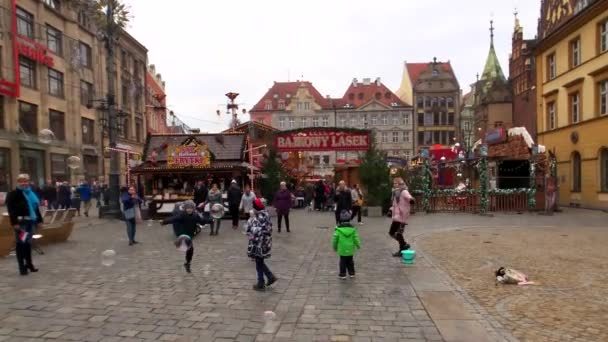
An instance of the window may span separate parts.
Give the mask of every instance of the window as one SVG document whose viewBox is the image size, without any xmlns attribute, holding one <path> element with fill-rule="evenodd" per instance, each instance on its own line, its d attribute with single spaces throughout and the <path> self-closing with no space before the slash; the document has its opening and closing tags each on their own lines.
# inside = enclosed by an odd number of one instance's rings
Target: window
<svg viewBox="0 0 608 342">
<path fill-rule="evenodd" d="M 581 60 L 580 51 L 581 47 L 581 43 L 580 38 L 576 38 L 576 39 L 570 42 L 570 63 L 572 68 L 576 67 L 576 66 L 580 65 Z"/>
<path fill-rule="evenodd" d="M 394 143 L 398 143 L 399 141 L 399 132 L 392 132 L 392 142 Z"/>
<path fill-rule="evenodd" d="M 64 113 L 54 110 L 49 110 L 50 129 L 54 134 L 56 139 L 60 141 L 65 141 L 65 117 Z"/>
<path fill-rule="evenodd" d="M 318 155 L 314 155 L 313 158 L 314 165 L 319 165 L 320 163 L 320 156 Z"/>
<path fill-rule="evenodd" d="M 93 99 L 93 85 L 90 83 L 83 80 L 81 80 L 80 85 L 80 103 L 85 106 L 89 105 L 91 100 Z"/>
<path fill-rule="evenodd" d="M 387 143 L 388 141 L 388 132 L 382 132 L 381 135 L 381 142 L 383 143 Z"/>
<path fill-rule="evenodd" d="M 35 62 L 20 55 L 19 59 L 19 63 L 20 81 L 21 85 L 27 87 L 36 89 L 36 66 Z"/>
<path fill-rule="evenodd" d="M 580 94 L 577 92 L 570 95 L 570 99 L 571 123 L 578 123 L 580 120 Z"/>
<path fill-rule="evenodd" d="M 547 109 L 548 125 L 548 129 L 555 129 L 556 127 L 556 109 L 555 102 L 551 102 L 547 104 Z"/>
<path fill-rule="evenodd" d="M 449 143 L 451 144 L 451 142 L 455 141 L 455 132 L 453 131 L 449 131 L 448 134 Z"/>
<path fill-rule="evenodd" d="M 289 120 L 289 128 L 293 128 L 291 129 L 295 128 L 295 119 L 294 117 L 290 117 Z"/>
<path fill-rule="evenodd" d="M 432 140 L 433 136 L 431 131 L 425 131 L 424 134 L 424 145 L 431 145 L 433 143 Z"/>
<path fill-rule="evenodd" d="M 19 7 L 16 8 L 17 30 L 18 34 L 29 38 L 34 40 L 34 16 L 30 13 L 26 11 Z"/>
<path fill-rule="evenodd" d="M 410 141 L 410 137 L 409 132 L 403 132 L 403 142 L 409 143 Z"/>
<path fill-rule="evenodd" d="M 322 119 L 322 126 L 324 127 L 328 127 L 329 125 L 329 117 L 325 116 Z"/>
<path fill-rule="evenodd" d="M 441 132 L 439 131 L 434 131 L 433 134 L 433 143 L 438 144 L 440 143 Z"/>
<path fill-rule="evenodd" d="M 600 157 L 601 187 L 601 191 L 604 192 L 608 192 L 608 148 L 604 148 L 601 150 Z"/>
<path fill-rule="evenodd" d="M 63 41 L 62 32 L 49 25 L 46 26 L 47 45 L 48 49 L 54 53 L 59 56 L 63 56 Z"/>
<path fill-rule="evenodd" d="M 377 117 L 376 115 L 372 115 L 371 120 L 371 124 L 372 126 L 376 126 L 377 124 Z"/>
<path fill-rule="evenodd" d="M 128 55 L 126 50 L 121 50 L 121 65 L 123 69 L 128 69 Z"/>
<path fill-rule="evenodd" d="M 346 117 L 341 117 L 340 120 L 340 126 L 342 127 L 346 127 L 346 123 L 347 121 Z"/>
<path fill-rule="evenodd" d="M 89 179 L 93 179 L 97 178 L 98 172 L 98 156 L 84 155 L 83 157 L 84 169 L 88 178 Z"/>
<path fill-rule="evenodd" d="M 418 125 L 420 126 L 424 126 L 424 118 L 426 116 L 422 113 L 418 113 Z"/>
<path fill-rule="evenodd" d="M 429 97 L 424 97 L 425 107 L 430 107 L 431 105 L 431 98 Z"/>
<path fill-rule="evenodd" d="M 265 106 L 265 109 L 268 110 L 272 110 L 272 104 L 271 102 L 267 102 Z"/>
<path fill-rule="evenodd" d="M 123 120 L 122 131 L 121 129 L 122 136 L 123 138 L 130 139 L 131 135 L 130 128 L 130 123 L 128 118 L 126 118 Z"/>
<path fill-rule="evenodd" d="M 126 108 L 129 107 L 129 81 L 125 79 L 123 79 L 121 83 L 121 89 L 122 101 L 121 103 L 122 107 Z"/>
<path fill-rule="evenodd" d="M 450 143 L 447 140 L 447 131 L 441 131 L 440 143 L 443 145 L 447 145 Z"/>
<path fill-rule="evenodd" d="M 575 151 L 572 156 L 572 161 L 571 159 L 572 167 L 572 192 L 580 192 L 581 190 L 581 157 L 579 153 Z"/>
<path fill-rule="evenodd" d="M 453 97 L 447 97 L 446 100 L 448 109 L 449 108 L 453 108 L 454 106 L 454 101 Z"/>
<path fill-rule="evenodd" d="M 382 114 L 382 125 L 388 125 L 388 115 L 386 114 Z"/>
<path fill-rule="evenodd" d="M 25 133 L 30 134 L 38 134 L 37 113 L 37 106 L 35 105 L 19 101 L 19 126 Z"/>
<path fill-rule="evenodd" d="M 431 100 L 431 106 L 435 107 L 436 105 L 437 107 L 438 99 L 437 97 L 433 97 Z"/>
<path fill-rule="evenodd" d="M 605 80 L 599 83 L 599 111 L 600 115 L 604 115 L 608 114 L 608 80 Z"/>
<path fill-rule="evenodd" d="M 404 117 L 404 125 L 409 126 L 409 120 L 410 122 L 409 114 L 405 114 Z"/>
<path fill-rule="evenodd" d="M 92 68 L 92 51 L 90 46 L 85 43 L 81 42 L 79 42 L 79 49 L 80 65 L 84 67 L 91 68 Z"/>
<path fill-rule="evenodd" d="M 441 114 L 441 118 L 440 119 L 441 125 L 447 125 L 447 114 L 448 113 L 444 112 L 439 113 Z"/>
<path fill-rule="evenodd" d="M 308 118 L 304 117 L 302 117 L 301 120 L 301 127 L 308 127 Z"/>
<path fill-rule="evenodd" d="M 424 126 L 433 126 L 433 113 L 427 112 L 424 116 Z"/>
<path fill-rule="evenodd" d="M 309 102 L 305 102 L 304 105 L 304 110 L 310 110 L 310 104 Z"/>
<path fill-rule="evenodd" d="M 142 142 L 142 125 L 143 127 L 142 121 L 141 119 L 137 119 L 135 120 L 136 140 L 138 142 Z"/>
<path fill-rule="evenodd" d="M 279 117 L 279 128 L 281 129 L 285 129 L 286 127 L 286 119 L 285 117 L 281 117 L 280 119 Z"/>
<path fill-rule="evenodd" d="M 58 0 L 43 0 L 44 3 L 48 6 L 53 9 L 58 10 L 60 9 L 60 1 Z"/>
<path fill-rule="evenodd" d="M 420 108 L 424 106 L 424 98 L 422 97 L 417 97 L 417 107 Z"/>
<path fill-rule="evenodd" d="M 446 98 L 444 97 L 440 97 L 439 100 L 439 106 L 442 107 L 446 107 Z"/>
<path fill-rule="evenodd" d="M 283 110 L 285 109 L 285 105 L 284 101 L 280 100 L 282 101 L 279 101 L 278 106 L 279 110 Z"/>
<path fill-rule="evenodd" d="M 303 103 L 301 102 L 297 102 L 296 104 L 296 108 L 299 112 L 300 111 L 303 109 Z"/>
<path fill-rule="evenodd" d="M 83 26 L 83 27 L 88 28 L 90 24 L 90 20 L 89 15 L 85 10 L 82 10 L 78 11 L 78 23 Z"/>
<path fill-rule="evenodd" d="M 344 161 L 346 160 L 346 152 L 338 152 L 337 156 L 337 160 Z"/>
<path fill-rule="evenodd" d="M 393 114 L 393 125 L 399 125 L 400 121 L 399 119 L 399 115 L 397 114 Z"/>
<path fill-rule="evenodd" d="M 67 169 L 67 160 L 68 156 L 67 155 L 51 153 L 50 157 L 51 159 L 51 179 L 59 181 L 68 181 L 67 176 L 69 173 Z"/>
<path fill-rule="evenodd" d="M 329 155 L 323 155 L 322 157 L 323 165 L 329 165 L 330 161 L 330 159 Z"/>
<path fill-rule="evenodd" d="M 319 117 L 315 117 L 317 116 L 313 117 L 312 122 L 313 120 L 313 127 L 319 127 Z"/>
<path fill-rule="evenodd" d="M 455 113 L 452 112 L 448 113 L 448 125 L 454 125 L 454 114 Z"/>
<path fill-rule="evenodd" d="M 600 53 L 602 53 L 608 51 L 608 20 L 606 20 L 599 25 L 599 34 L 600 32 L 599 38 L 600 42 L 599 40 Z"/>
<path fill-rule="evenodd" d="M 548 56 L 547 57 L 547 74 L 548 80 L 551 80 L 555 78 L 557 73 L 556 66 L 556 57 L 555 53 L 553 53 Z"/>
<path fill-rule="evenodd" d="M 418 132 L 418 145 L 424 145 L 424 132 Z"/>
<path fill-rule="evenodd" d="M 85 118 L 82 118 L 82 140 L 84 144 L 94 145 L 95 143 L 94 120 L 89 119 Z"/>
<path fill-rule="evenodd" d="M 49 68 L 48 71 L 48 80 L 49 94 L 58 97 L 64 97 L 64 81 L 63 77 L 64 77 L 63 73 L 53 69 Z"/>
<path fill-rule="evenodd" d="M 464 124 L 464 129 L 465 131 L 469 131 L 471 129 L 470 126 L 471 126 L 469 121 L 465 121 Z"/>
</svg>

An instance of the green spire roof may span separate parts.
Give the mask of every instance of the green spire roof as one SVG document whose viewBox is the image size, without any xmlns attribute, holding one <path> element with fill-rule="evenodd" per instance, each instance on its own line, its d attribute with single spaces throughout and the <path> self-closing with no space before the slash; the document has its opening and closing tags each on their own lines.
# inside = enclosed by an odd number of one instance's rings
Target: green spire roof
<svg viewBox="0 0 608 342">
<path fill-rule="evenodd" d="M 506 79 L 504 75 L 498 59 L 494 47 L 492 40 L 489 52 L 481 79 L 483 81 L 489 81 L 489 83 L 496 81 L 506 82 Z"/>
</svg>

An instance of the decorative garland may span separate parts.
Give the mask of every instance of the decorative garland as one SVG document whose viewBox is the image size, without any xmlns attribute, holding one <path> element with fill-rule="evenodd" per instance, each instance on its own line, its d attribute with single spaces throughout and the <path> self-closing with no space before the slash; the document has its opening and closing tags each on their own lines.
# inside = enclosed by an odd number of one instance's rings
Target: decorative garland
<svg viewBox="0 0 608 342">
<path fill-rule="evenodd" d="M 422 184 L 423 200 L 423 208 L 426 212 L 430 212 L 430 203 L 429 199 L 431 198 L 432 194 L 432 188 L 430 182 L 432 178 L 431 170 L 430 169 L 428 159 L 425 158 L 423 164 Z"/>
<path fill-rule="evenodd" d="M 536 193 L 536 181 L 535 177 L 536 171 L 534 162 L 530 161 L 530 165 L 529 169 L 530 173 L 530 190 L 528 193 L 528 199 L 529 209 L 535 209 L 536 207 L 536 201 L 535 197 Z"/>
<path fill-rule="evenodd" d="M 488 195 L 488 163 L 486 157 L 482 157 L 479 164 L 480 180 L 481 206 L 480 210 L 481 214 L 485 214 L 487 212 L 489 204 Z"/>
</svg>

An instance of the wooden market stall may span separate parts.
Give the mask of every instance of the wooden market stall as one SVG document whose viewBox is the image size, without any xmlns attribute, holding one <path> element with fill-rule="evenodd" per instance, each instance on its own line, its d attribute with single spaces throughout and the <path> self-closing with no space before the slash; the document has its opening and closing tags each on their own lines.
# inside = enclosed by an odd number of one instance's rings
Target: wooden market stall
<svg viewBox="0 0 608 342">
<path fill-rule="evenodd" d="M 194 187 L 197 181 L 205 181 L 209 188 L 214 184 L 218 184 L 224 195 L 232 180 L 236 180 L 241 188 L 249 182 L 250 166 L 248 159 L 246 134 L 239 132 L 230 133 L 204 134 L 154 134 L 148 136 L 144 152 L 144 160 L 142 164 L 131 170 L 132 175 L 137 177 L 140 184 L 144 186 L 145 196 L 149 203 L 149 216 L 153 217 L 170 213 L 173 209 L 175 203 L 192 198 Z M 259 172 L 258 168 L 253 168 L 254 174 Z"/>
</svg>

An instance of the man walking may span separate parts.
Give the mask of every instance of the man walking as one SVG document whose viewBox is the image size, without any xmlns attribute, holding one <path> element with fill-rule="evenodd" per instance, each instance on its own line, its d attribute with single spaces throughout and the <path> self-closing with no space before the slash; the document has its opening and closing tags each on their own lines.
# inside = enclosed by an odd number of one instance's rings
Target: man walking
<svg viewBox="0 0 608 342">
<path fill-rule="evenodd" d="M 414 199 L 408 191 L 403 179 L 399 177 L 394 179 L 394 188 L 392 196 L 392 223 L 388 234 L 399 243 L 399 251 L 393 254 L 394 257 L 401 257 L 401 252 L 410 248 L 410 245 L 404 240 L 404 229 L 410 214 L 410 206 Z"/>
<path fill-rule="evenodd" d="M 229 210 L 232 220 L 232 225 L 233 229 L 237 229 L 239 220 L 239 207 L 242 197 L 242 193 L 240 189 L 237 184 L 236 180 L 232 180 L 230 187 L 228 191 L 227 198 L 229 206 Z"/>
<path fill-rule="evenodd" d="M 58 209 L 57 198 L 57 189 L 55 185 L 52 180 L 48 180 L 48 182 L 42 190 L 42 199 L 47 201 L 47 206 L 48 210 L 57 209 Z"/>
<path fill-rule="evenodd" d="M 89 210 L 91 206 L 91 202 L 92 194 L 89 184 L 85 181 L 84 180 L 78 188 L 77 191 L 80 196 L 80 200 L 83 202 L 84 206 L 84 214 L 87 218 L 89 215 Z"/>
<path fill-rule="evenodd" d="M 353 203 L 351 191 L 346 187 L 345 181 L 341 180 L 337 188 L 334 196 L 334 200 L 336 208 L 335 213 L 335 217 L 336 225 L 340 224 L 341 220 L 340 219 L 340 214 L 343 210 L 347 211 L 351 214 L 352 205 Z"/>
<path fill-rule="evenodd" d="M 198 181 L 196 186 L 195 187 L 194 191 L 193 200 L 198 209 L 202 205 L 200 204 L 206 203 L 208 195 L 208 190 L 204 182 L 202 181 Z M 201 209 L 202 212 L 202 208 L 199 209 Z"/>
</svg>

